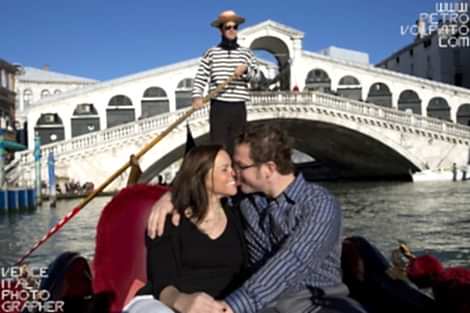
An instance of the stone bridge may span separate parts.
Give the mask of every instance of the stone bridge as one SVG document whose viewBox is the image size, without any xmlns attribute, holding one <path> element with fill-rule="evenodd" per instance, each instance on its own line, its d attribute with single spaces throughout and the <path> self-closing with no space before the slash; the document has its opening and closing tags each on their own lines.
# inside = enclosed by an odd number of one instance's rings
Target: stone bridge
<svg viewBox="0 0 470 313">
<path fill-rule="evenodd" d="M 317 160 L 335 163 L 341 177 L 397 177 L 428 168 L 450 168 L 454 162 L 459 166 L 465 166 L 469 161 L 470 127 L 438 119 L 319 92 L 294 93 L 290 92 L 253 93 L 248 108 L 248 122 L 276 124 L 287 130 L 295 140 L 294 148 L 311 156 Z M 90 181 L 97 185 L 101 183 L 143 146 L 184 113 L 184 109 L 159 115 L 42 146 L 42 166 L 43 178 L 47 177 L 47 156 L 51 151 L 55 155 L 57 176 L 70 178 L 82 182 Z M 145 171 L 141 179 L 148 182 L 182 157 L 186 138 L 186 128 L 184 123 L 171 133 L 140 160 L 141 168 Z M 20 152 L 7 175 L 7 180 L 30 185 L 34 178 L 34 163 L 32 151 Z M 188 121 L 197 142 L 206 142 L 208 138 L 208 108 L 193 113 Z M 111 185 L 110 189 L 120 188 L 126 183 L 127 175 L 123 175 Z"/>
</svg>

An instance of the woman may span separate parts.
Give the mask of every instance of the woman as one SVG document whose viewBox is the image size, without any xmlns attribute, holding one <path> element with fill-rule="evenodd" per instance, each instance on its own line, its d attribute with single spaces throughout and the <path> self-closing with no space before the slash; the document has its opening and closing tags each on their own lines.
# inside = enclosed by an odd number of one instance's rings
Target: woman
<svg viewBox="0 0 470 313">
<path fill-rule="evenodd" d="M 224 198 L 232 196 L 238 193 L 229 154 L 219 145 L 194 147 L 185 157 L 182 166 L 173 183 L 172 196 L 174 207 L 183 217 L 179 227 L 175 227 L 168 221 L 163 236 L 153 240 L 146 236 L 147 254 L 147 269 L 148 283 L 138 294 L 151 294 L 152 296 L 138 296 L 123 311 L 128 312 L 171 312 L 175 310 L 182 313 L 193 312 L 224 312 L 223 305 L 212 300 L 222 298 L 242 284 L 246 257 L 240 220 L 237 211 L 229 207 Z"/>
</svg>

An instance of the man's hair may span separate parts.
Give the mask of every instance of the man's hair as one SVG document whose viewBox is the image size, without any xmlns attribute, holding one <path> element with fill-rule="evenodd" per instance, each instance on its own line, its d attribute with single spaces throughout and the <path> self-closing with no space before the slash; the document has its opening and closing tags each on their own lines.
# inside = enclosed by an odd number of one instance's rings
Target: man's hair
<svg viewBox="0 0 470 313">
<path fill-rule="evenodd" d="M 257 164 L 265 163 L 271 161 L 276 164 L 278 172 L 283 175 L 294 173 L 294 166 L 291 160 L 291 156 L 292 142 L 291 138 L 287 136 L 286 132 L 277 127 L 265 125 L 247 125 L 244 131 L 238 137 L 235 144 L 248 144 L 250 148 L 250 158 Z"/>
<path fill-rule="evenodd" d="M 174 180 L 172 188 L 172 200 L 174 207 L 184 217 L 186 209 L 191 208 L 191 217 L 199 222 L 206 216 L 209 204 L 208 193 L 206 186 L 206 179 L 211 169 L 213 169 L 216 157 L 219 151 L 223 150 L 222 145 L 203 145 L 192 148 L 185 156 L 183 163 Z"/>
</svg>

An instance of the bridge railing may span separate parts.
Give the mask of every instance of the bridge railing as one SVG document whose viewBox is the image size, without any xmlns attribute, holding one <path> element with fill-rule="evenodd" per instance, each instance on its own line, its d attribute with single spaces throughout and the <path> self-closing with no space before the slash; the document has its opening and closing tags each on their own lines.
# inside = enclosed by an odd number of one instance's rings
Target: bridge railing
<svg viewBox="0 0 470 313">
<path fill-rule="evenodd" d="M 413 127 L 467 139 L 470 139 L 470 127 L 430 117 L 427 117 L 416 114 L 400 111 L 394 108 L 389 108 L 354 100 L 323 93 L 315 92 L 292 93 L 292 92 L 257 92 L 252 94 L 250 103 L 255 106 L 259 105 L 274 104 L 281 104 L 288 105 L 292 104 L 301 105 L 315 105 L 322 107 L 338 110 L 369 117 L 376 117 L 382 120 L 396 123 L 405 126 Z"/>
<path fill-rule="evenodd" d="M 156 116 L 129 123 L 99 131 L 78 136 L 66 141 L 61 141 L 41 146 L 41 152 L 43 156 L 47 156 L 51 151 L 56 155 L 66 156 L 70 154 L 74 154 L 82 150 L 99 146 L 103 144 L 111 144 L 114 142 L 121 141 L 126 138 L 143 135 L 163 129 L 172 123 L 182 115 L 184 114 L 185 110 L 161 114 Z M 32 150 L 19 152 L 16 156 L 19 158 L 19 164 L 24 165 L 32 165 L 34 161 Z M 196 112 L 191 116 L 190 120 L 201 118 L 208 109 L 204 109 Z M 43 161 L 47 159 L 43 157 Z"/>
</svg>

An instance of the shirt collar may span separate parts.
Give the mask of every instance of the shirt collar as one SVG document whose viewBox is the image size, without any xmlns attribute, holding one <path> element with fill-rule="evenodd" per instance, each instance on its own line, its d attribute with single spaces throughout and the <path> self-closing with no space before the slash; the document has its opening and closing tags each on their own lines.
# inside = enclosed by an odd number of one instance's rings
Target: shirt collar
<svg viewBox="0 0 470 313">
<path fill-rule="evenodd" d="M 281 203 L 284 200 L 292 204 L 295 204 L 299 194 L 302 187 L 305 183 L 306 182 L 301 172 L 295 178 L 278 197 L 274 199 L 277 203 Z"/>
</svg>

